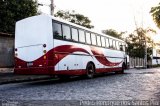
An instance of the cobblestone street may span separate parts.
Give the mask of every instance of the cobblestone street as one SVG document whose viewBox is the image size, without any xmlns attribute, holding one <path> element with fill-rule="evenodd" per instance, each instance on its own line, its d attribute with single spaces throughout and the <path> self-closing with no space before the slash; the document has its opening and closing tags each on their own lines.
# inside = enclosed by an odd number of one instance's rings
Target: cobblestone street
<svg viewBox="0 0 160 106">
<path fill-rule="evenodd" d="M 133 69 L 125 71 L 125 74 L 120 74 L 108 73 L 105 75 L 99 75 L 92 79 L 77 78 L 73 78 L 66 81 L 56 80 L 49 80 L 39 81 L 20 83 L 12 84 L 0 85 L 0 99 L 3 100 L 159 100 L 160 96 L 160 68 L 154 68 L 152 69 L 143 69 L 139 70 Z"/>
</svg>

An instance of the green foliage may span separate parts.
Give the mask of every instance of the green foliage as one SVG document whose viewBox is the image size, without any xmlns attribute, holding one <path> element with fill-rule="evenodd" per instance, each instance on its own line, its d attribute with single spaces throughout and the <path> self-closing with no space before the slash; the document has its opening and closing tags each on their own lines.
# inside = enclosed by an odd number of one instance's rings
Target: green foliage
<svg viewBox="0 0 160 106">
<path fill-rule="evenodd" d="M 16 21 L 23 19 L 27 17 L 29 17 L 37 14 L 37 3 L 32 0 L 0 0 L 0 32 L 3 32 L 10 33 L 14 34 L 15 30 L 15 25 Z"/>
<path fill-rule="evenodd" d="M 134 57 L 144 58 L 145 54 L 145 39 L 146 37 L 147 49 L 147 60 L 149 60 L 152 58 L 150 57 L 152 53 L 152 49 L 153 45 L 154 45 L 152 40 L 151 39 L 151 38 L 146 36 L 148 32 L 155 32 L 154 30 L 149 28 L 145 29 L 141 28 L 137 28 L 134 32 L 134 35 L 133 33 L 129 35 L 130 36 L 126 38 L 126 41 L 128 45 L 127 54 L 128 52 L 129 56 Z"/>
<path fill-rule="evenodd" d="M 156 64 L 158 65 L 153 65 L 150 67 L 157 68 L 155 67 L 160 67 L 160 64 Z"/>
<path fill-rule="evenodd" d="M 71 22 L 76 24 L 92 29 L 90 28 L 94 28 L 93 24 L 92 26 L 91 23 L 91 22 L 88 17 L 85 17 L 84 15 L 77 13 L 75 13 L 75 11 L 70 12 L 68 11 L 59 10 L 54 16 L 57 17 L 59 17 L 63 19 Z"/>
<path fill-rule="evenodd" d="M 152 16 L 154 21 L 159 29 L 160 27 L 160 3 L 156 6 L 151 8 L 150 12 Z"/>
<path fill-rule="evenodd" d="M 102 30 L 102 33 L 112 36 L 117 38 L 122 39 L 122 35 L 126 32 L 122 32 L 118 33 L 116 30 L 112 29 L 108 29 L 106 30 Z"/>
<path fill-rule="evenodd" d="M 127 51 L 129 55 L 129 56 L 133 57 L 137 57 L 144 58 L 144 55 L 145 47 L 144 43 L 140 42 L 139 41 L 139 37 L 133 34 L 130 34 L 128 38 L 127 39 L 128 48 Z"/>
</svg>

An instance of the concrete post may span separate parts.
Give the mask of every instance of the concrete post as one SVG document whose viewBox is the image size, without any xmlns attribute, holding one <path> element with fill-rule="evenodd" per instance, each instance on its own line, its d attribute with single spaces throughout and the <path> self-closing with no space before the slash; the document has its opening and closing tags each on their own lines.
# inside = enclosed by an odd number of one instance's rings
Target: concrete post
<svg viewBox="0 0 160 106">
<path fill-rule="evenodd" d="M 54 13 L 54 0 L 51 0 L 51 6 L 50 4 L 51 14 L 53 17 Z"/>
</svg>

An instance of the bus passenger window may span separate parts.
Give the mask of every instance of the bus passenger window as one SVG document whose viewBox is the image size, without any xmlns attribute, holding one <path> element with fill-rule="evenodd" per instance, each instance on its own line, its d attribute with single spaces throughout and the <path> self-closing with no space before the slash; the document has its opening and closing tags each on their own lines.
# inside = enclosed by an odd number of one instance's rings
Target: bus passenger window
<svg viewBox="0 0 160 106">
<path fill-rule="evenodd" d="M 97 45 L 100 46 L 101 46 L 101 40 L 99 34 L 97 37 Z"/>
<path fill-rule="evenodd" d="M 85 34 L 83 30 L 79 30 L 79 41 L 85 43 Z"/>
<path fill-rule="evenodd" d="M 62 25 L 63 33 L 64 40 L 65 39 L 71 40 L 71 38 L 70 27 L 66 25 Z"/>
<path fill-rule="evenodd" d="M 117 50 L 120 50 L 119 43 L 120 42 L 116 41 L 116 46 Z"/>
<path fill-rule="evenodd" d="M 120 51 L 123 51 L 123 47 L 122 43 L 119 43 L 120 49 Z"/>
<path fill-rule="evenodd" d="M 54 38 L 61 39 L 63 38 L 61 30 L 61 24 L 60 24 L 53 22 L 53 34 Z"/>
<path fill-rule="evenodd" d="M 74 41 L 78 41 L 78 30 L 74 28 L 72 28 L 72 40 Z"/>
<path fill-rule="evenodd" d="M 109 39 L 108 38 L 104 39 L 106 40 L 106 47 L 109 48 Z"/>
<path fill-rule="evenodd" d="M 96 35 L 92 33 L 91 32 L 91 37 L 92 45 L 96 45 Z"/>
<path fill-rule="evenodd" d="M 102 45 L 102 47 L 105 47 L 105 38 L 103 37 L 101 37 Z"/>
<path fill-rule="evenodd" d="M 126 46 L 123 42 L 122 44 L 123 48 L 123 51 L 125 51 Z"/>
<path fill-rule="evenodd" d="M 113 49 L 116 49 L 115 39 L 114 41 L 113 39 Z"/>
<path fill-rule="evenodd" d="M 113 48 L 113 43 L 112 39 L 109 39 L 109 48 Z"/>
<path fill-rule="evenodd" d="M 91 44 L 91 40 L 90 33 L 86 32 L 86 40 L 87 44 Z"/>
</svg>

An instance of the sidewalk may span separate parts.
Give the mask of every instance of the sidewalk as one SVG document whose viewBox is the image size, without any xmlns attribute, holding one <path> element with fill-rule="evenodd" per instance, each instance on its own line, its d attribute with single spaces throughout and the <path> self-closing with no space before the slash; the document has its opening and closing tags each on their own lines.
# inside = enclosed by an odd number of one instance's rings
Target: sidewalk
<svg viewBox="0 0 160 106">
<path fill-rule="evenodd" d="M 50 79 L 53 78 L 47 75 L 18 75 L 14 74 L 13 69 L 14 68 L 0 68 L 0 85 L 3 84 L 15 83 L 20 82 L 34 81 L 39 80 L 43 80 Z"/>
</svg>

